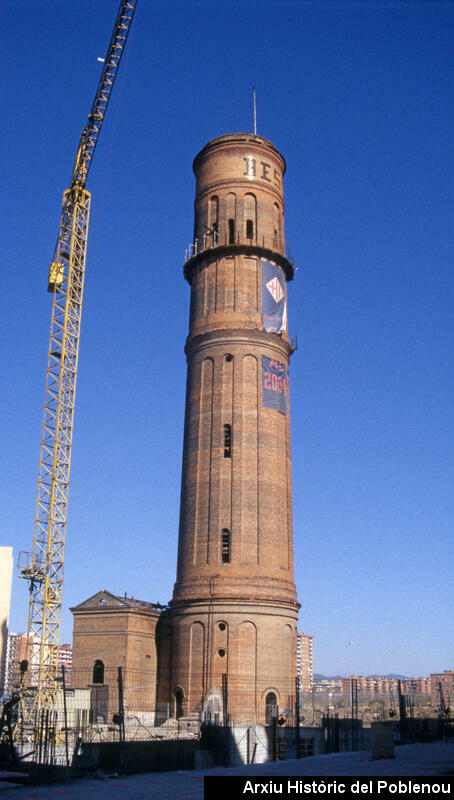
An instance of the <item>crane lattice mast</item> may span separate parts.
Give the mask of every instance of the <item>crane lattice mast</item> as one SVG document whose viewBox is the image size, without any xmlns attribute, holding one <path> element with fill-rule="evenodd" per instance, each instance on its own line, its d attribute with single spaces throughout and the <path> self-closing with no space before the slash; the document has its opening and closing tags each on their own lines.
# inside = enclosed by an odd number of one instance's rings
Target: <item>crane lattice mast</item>
<svg viewBox="0 0 454 800">
<path fill-rule="evenodd" d="M 57 678 L 66 523 L 76 382 L 90 203 L 90 193 L 84 188 L 138 0 L 121 0 L 94 100 L 79 142 L 70 185 L 64 193 L 58 237 L 49 271 L 48 291 L 53 292 L 53 297 L 38 480 L 33 549 L 32 554 L 21 554 L 21 576 L 29 580 L 30 592 L 27 637 L 27 656 L 29 660 L 33 646 L 40 649 L 37 667 L 30 665 L 25 682 L 34 700 L 26 705 L 29 711 L 49 705 L 55 694 L 55 682 Z"/>
</svg>

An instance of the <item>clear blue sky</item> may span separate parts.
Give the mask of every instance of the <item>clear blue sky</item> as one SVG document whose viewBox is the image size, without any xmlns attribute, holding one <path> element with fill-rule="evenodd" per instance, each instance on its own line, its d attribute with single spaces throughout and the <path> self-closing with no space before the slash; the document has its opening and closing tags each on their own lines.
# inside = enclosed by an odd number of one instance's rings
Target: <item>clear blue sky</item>
<svg viewBox="0 0 454 800">
<path fill-rule="evenodd" d="M 164 603 L 171 599 L 176 561 L 186 367 L 183 349 L 188 323 L 189 288 L 182 277 L 183 254 L 192 237 L 194 183 L 191 160 L 207 141 L 226 132 L 252 130 L 252 85 L 257 87 L 258 133 L 272 140 L 286 157 L 286 237 L 299 269 L 289 289 L 289 328 L 300 344 L 291 364 L 295 577 L 301 603 L 300 629 L 314 635 L 315 670 L 328 674 L 384 672 L 421 675 L 453 667 L 453 432 L 454 6 L 452 2 L 286 1 L 139 0 L 135 23 L 89 178 L 92 201 L 68 517 L 62 641 L 71 641 L 72 619 L 69 609 L 102 588 Z M 68 184 L 78 139 L 90 108 L 117 9 L 117 0 L 3 0 L 1 7 L 2 155 L 1 429 L 0 544 L 31 550 L 51 300 L 46 291 L 47 270 L 57 234 L 62 193 Z M 14 579 L 11 630 L 26 629 L 27 586 Z"/>
</svg>

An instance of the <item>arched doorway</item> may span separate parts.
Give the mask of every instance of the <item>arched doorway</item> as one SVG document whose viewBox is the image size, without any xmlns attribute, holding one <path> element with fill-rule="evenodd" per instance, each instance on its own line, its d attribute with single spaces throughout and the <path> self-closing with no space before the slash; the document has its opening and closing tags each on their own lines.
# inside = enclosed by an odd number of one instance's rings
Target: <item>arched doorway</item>
<svg viewBox="0 0 454 800">
<path fill-rule="evenodd" d="M 183 703 L 184 695 L 183 690 L 178 686 L 174 691 L 174 695 L 175 715 L 176 719 L 180 719 L 183 715 Z"/>
<path fill-rule="evenodd" d="M 270 725 L 274 717 L 277 717 L 278 713 L 277 698 L 275 692 L 270 692 L 266 695 L 265 702 L 265 720 L 267 725 Z"/>
</svg>

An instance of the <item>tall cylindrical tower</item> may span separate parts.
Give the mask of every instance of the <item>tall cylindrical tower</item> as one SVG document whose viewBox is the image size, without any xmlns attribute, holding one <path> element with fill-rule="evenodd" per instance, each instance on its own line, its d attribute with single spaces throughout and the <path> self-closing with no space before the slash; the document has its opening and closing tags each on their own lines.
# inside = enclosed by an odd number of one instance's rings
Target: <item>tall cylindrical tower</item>
<svg viewBox="0 0 454 800">
<path fill-rule="evenodd" d="M 193 160 L 196 183 L 194 244 L 184 271 L 191 288 L 189 333 L 186 345 L 188 367 L 177 578 L 171 603 L 172 633 L 171 689 L 178 714 L 202 711 L 213 715 L 225 713 L 227 685 L 231 719 L 265 718 L 273 707 L 287 708 L 293 701 L 296 667 L 296 628 L 298 607 L 293 575 L 290 421 L 288 394 L 288 364 L 293 349 L 287 333 L 287 282 L 293 278 L 293 267 L 285 255 L 283 180 L 286 162 L 270 141 L 256 135 L 239 133 L 222 136 L 210 141 Z"/>
</svg>

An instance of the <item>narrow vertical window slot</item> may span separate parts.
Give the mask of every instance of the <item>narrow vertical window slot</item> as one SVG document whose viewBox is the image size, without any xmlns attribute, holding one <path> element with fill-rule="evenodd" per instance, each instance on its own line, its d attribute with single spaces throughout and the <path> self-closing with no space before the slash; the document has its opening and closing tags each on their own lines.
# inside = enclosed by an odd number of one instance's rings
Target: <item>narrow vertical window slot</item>
<svg viewBox="0 0 454 800">
<path fill-rule="evenodd" d="M 275 243 L 274 246 L 276 249 L 280 249 L 281 243 L 281 216 L 279 207 L 276 202 L 273 207 L 274 232 L 274 239 Z"/>
<path fill-rule="evenodd" d="M 229 244 L 234 244 L 235 242 L 235 221 L 233 218 L 229 218 L 228 222 L 229 238 Z"/>
<path fill-rule="evenodd" d="M 232 458 L 232 428 L 230 424 L 224 424 L 224 458 Z"/>
<path fill-rule="evenodd" d="M 231 558 L 230 547 L 230 533 L 228 529 L 223 529 L 221 539 L 221 563 L 230 563 Z"/>
</svg>

